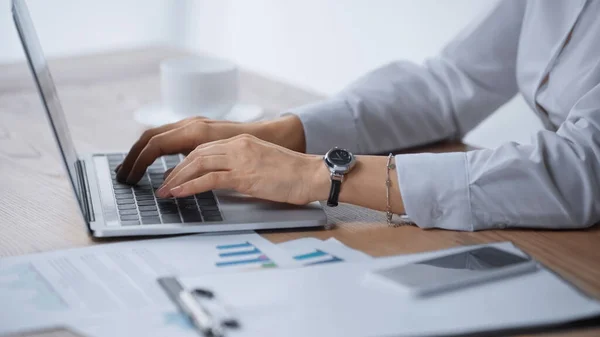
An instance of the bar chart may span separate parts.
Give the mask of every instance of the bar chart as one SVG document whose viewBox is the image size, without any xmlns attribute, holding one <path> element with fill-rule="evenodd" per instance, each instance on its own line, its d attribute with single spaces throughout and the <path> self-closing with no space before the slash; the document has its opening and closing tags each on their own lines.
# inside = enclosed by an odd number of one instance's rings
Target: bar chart
<svg viewBox="0 0 600 337">
<path fill-rule="evenodd" d="M 345 261 L 344 260 L 332 254 L 326 252 L 319 249 L 315 249 L 314 251 L 304 254 L 296 255 L 292 258 L 302 263 L 305 266 L 323 264 L 341 262 Z"/>
<path fill-rule="evenodd" d="M 245 242 L 221 245 L 217 245 L 216 248 L 218 254 L 218 258 L 214 266 L 223 268 L 230 267 L 266 268 L 272 268 L 277 267 L 277 264 L 257 247 L 247 241 Z"/>
</svg>

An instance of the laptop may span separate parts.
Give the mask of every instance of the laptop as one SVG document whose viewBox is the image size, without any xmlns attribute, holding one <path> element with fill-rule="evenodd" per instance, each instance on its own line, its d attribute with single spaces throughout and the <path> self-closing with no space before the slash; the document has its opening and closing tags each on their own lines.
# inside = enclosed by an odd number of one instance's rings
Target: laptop
<svg viewBox="0 0 600 337">
<path fill-rule="evenodd" d="M 260 200 L 230 191 L 220 190 L 209 191 L 185 198 L 162 199 L 155 196 L 155 191 L 163 182 L 163 175 L 166 170 L 177 165 L 182 159 L 182 155 L 172 155 L 159 158 L 149 167 L 145 175 L 137 185 L 131 186 L 119 183 L 113 170 L 125 157 L 120 153 L 79 155 L 75 150 L 57 92 L 26 5 L 25 0 L 12 0 L 12 13 L 27 59 L 60 151 L 75 195 L 79 203 L 83 217 L 92 236 L 97 237 L 163 235 L 171 234 L 194 233 L 322 226 L 326 224 L 326 216 L 318 202 L 303 206 L 297 206 Z"/>
</svg>

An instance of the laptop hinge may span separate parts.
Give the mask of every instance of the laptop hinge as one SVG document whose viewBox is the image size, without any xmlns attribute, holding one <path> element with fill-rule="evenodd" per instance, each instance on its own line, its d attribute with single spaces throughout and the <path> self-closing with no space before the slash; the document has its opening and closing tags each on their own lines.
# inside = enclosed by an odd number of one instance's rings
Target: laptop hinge
<svg viewBox="0 0 600 337">
<path fill-rule="evenodd" d="M 76 165 L 76 169 L 78 177 L 78 187 L 80 194 L 80 199 L 79 201 L 85 218 L 88 223 L 95 221 L 93 206 L 91 200 L 90 194 L 89 183 L 87 178 L 85 162 L 81 160 L 77 160 Z"/>
</svg>

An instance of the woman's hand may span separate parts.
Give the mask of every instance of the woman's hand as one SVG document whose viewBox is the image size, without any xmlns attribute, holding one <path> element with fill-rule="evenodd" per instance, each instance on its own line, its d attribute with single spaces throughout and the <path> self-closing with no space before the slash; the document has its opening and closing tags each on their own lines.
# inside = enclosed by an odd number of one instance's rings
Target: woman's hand
<svg viewBox="0 0 600 337">
<path fill-rule="evenodd" d="M 183 197 L 214 189 L 232 189 L 244 194 L 263 199 L 300 205 L 314 201 L 326 199 L 329 191 L 329 173 L 320 157 L 296 152 L 250 135 L 240 135 L 232 138 L 199 145 L 176 167 L 169 173 L 163 185 L 156 193 L 161 197 Z"/>
<path fill-rule="evenodd" d="M 302 124 L 296 116 L 290 115 L 270 122 L 238 123 L 223 121 L 215 121 L 200 117 L 189 118 L 178 122 L 147 130 L 132 147 L 122 164 L 117 169 L 117 179 L 121 182 L 135 184 L 141 179 L 147 169 L 159 156 L 181 153 L 187 154 L 201 144 L 205 144 L 213 141 L 231 138 L 243 134 L 250 134 L 267 141 L 298 151 L 304 152 L 304 132 Z"/>
</svg>

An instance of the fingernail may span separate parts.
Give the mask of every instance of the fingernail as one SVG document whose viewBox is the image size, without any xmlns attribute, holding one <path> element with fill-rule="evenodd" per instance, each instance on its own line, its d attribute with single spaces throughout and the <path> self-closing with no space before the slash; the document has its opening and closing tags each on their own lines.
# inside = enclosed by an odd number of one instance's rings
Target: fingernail
<svg viewBox="0 0 600 337">
<path fill-rule="evenodd" d="M 156 192 L 156 193 L 159 197 L 164 198 L 167 196 L 166 193 L 167 192 L 165 186 L 163 185 L 161 185 L 157 191 Z"/>
<path fill-rule="evenodd" d="M 178 194 L 182 192 L 183 188 L 181 186 L 177 186 L 177 187 L 171 189 L 170 192 L 173 196 L 178 196 Z"/>
</svg>

